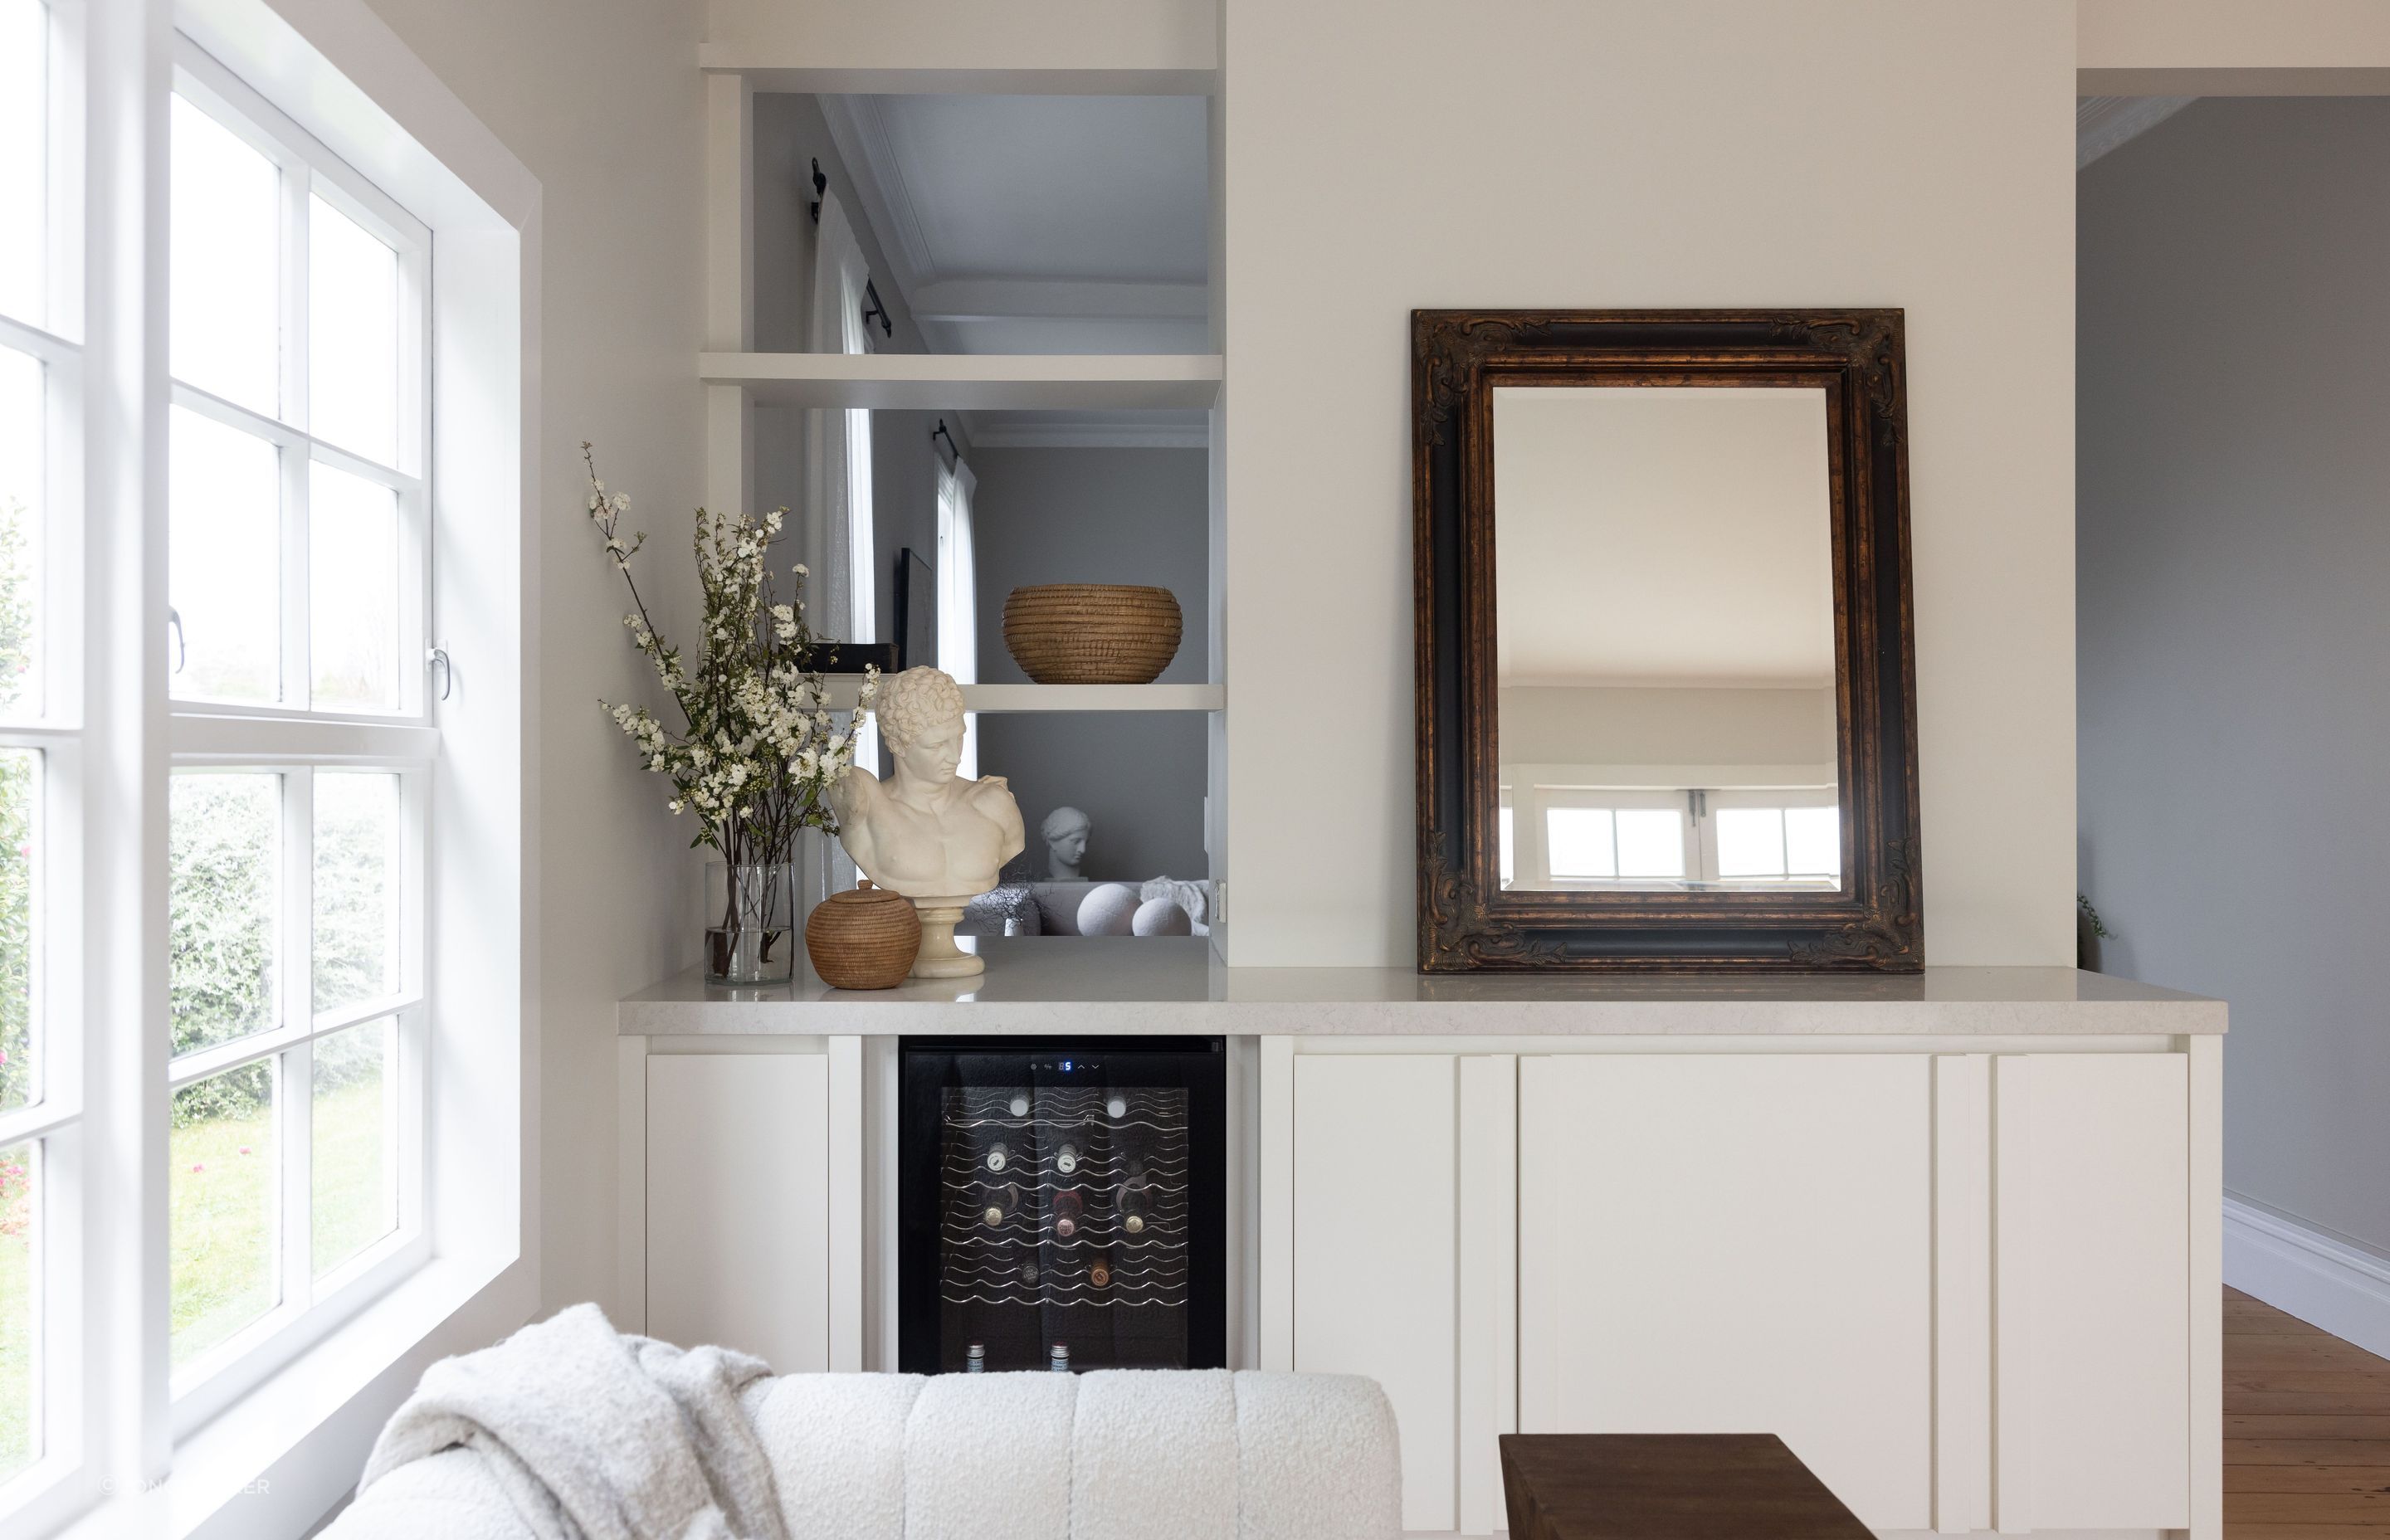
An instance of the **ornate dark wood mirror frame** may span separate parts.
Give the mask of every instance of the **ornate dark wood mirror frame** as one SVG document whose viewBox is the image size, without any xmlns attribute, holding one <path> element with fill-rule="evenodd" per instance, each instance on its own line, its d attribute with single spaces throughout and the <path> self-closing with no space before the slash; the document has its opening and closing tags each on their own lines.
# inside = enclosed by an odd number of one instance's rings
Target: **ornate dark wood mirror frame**
<svg viewBox="0 0 2390 1540">
<path fill-rule="evenodd" d="M 1420 966 L 1422 972 L 1510 969 L 1913 971 L 1922 967 L 1902 312 L 1896 310 L 1791 311 L 1414 312 L 1413 359 Z M 1574 385 L 1822 387 L 1828 428 L 1844 880 L 1842 891 L 1706 892 L 1503 891 L 1498 873 L 1493 399 L 1497 386 Z"/>
</svg>

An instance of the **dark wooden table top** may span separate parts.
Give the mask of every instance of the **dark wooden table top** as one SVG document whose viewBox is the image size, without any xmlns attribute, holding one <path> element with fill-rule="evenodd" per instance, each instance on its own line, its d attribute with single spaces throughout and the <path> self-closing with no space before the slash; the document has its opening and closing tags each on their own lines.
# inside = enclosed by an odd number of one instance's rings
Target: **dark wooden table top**
<svg viewBox="0 0 2390 1540">
<path fill-rule="evenodd" d="M 1872 1540 L 1871 1534 L 1774 1434 L 1506 1434 L 1498 1439 L 1511 1540 Z"/>
</svg>

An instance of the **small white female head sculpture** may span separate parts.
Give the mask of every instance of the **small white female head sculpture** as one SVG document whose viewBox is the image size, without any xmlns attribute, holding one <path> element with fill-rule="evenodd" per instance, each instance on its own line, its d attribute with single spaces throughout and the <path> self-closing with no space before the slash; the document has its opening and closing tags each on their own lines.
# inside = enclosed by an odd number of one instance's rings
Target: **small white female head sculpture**
<svg viewBox="0 0 2390 1540">
<path fill-rule="evenodd" d="M 875 712 L 893 764 L 893 775 L 885 784 L 859 764 L 852 767 L 830 788 L 829 801 L 840 820 L 840 841 L 871 882 L 912 899 L 921 913 L 925 936 L 914 973 L 924 978 L 962 976 L 982 970 L 982 960 L 955 949 L 951 930 L 967 899 L 996 887 L 1000 867 L 1025 847 L 1022 817 L 1003 776 L 965 779 L 957 776 L 965 730 L 962 691 L 950 676 L 932 667 L 916 667 L 880 683 Z"/>
<path fill-rule="evenodd" d="M 1092 820 L 1086 813 L 1073 807 L 1064 806 L 1054 809 L 1041 823 L 1041 836 L 1048 850 L 1048 880 L 1074 881 L 1081 878 L 1081 867 L 1092 833 Z"/>
</svg>

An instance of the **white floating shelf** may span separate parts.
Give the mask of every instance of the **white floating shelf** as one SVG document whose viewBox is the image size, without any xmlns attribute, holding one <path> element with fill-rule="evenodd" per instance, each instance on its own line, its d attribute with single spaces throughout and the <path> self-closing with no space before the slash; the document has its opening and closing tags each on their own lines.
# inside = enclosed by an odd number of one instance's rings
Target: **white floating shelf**
<svg viewBox="0 0 2390 1540">
<path fill-rule="evenodd" d="M 1086 409 L 1137 410 L 1209 407 L 1214 402 L 1222 377 L 1222 360 L 1217 354 L 852 354 L 793 353 L 702 353 L 699 371 L 705 384 L 745 387 L 759 404 L 890 409 Z"/>
<path fill-rule="evenodd" d="M 1030 684 L 978 684 L 963 686 L 966 708 L 972 712 L 1213 712 L 1225 709 L 1225 687 L 1219 685 L 1176 684 L 1055 686 Z M 854 675 L 834 675 L 828 678 L 831 710 L 853 710 L 859 688 L 859 680 Z"/>
</svg>

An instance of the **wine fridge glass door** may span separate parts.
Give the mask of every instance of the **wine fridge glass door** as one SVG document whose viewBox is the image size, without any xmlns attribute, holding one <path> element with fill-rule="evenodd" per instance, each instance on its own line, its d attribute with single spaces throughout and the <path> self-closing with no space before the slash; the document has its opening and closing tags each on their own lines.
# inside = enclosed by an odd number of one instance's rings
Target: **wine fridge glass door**
<svg viewBox="0 0 2390 1540">
<path fill-rule="evenodd" d="M 904 1311 L 904 1367 L 927 1372 L 1216 1367 L 1221 1357 L 1219 1054 L 1119 1050 L 1009 1053 L 919 1051 L 906 1046 L 905 1154 L 931 1180 L 905 1185 L 905 1293 L 925 1309 Z"/>
</svg>

